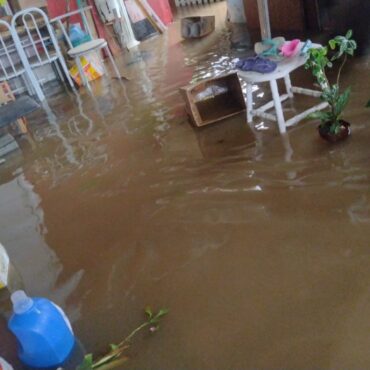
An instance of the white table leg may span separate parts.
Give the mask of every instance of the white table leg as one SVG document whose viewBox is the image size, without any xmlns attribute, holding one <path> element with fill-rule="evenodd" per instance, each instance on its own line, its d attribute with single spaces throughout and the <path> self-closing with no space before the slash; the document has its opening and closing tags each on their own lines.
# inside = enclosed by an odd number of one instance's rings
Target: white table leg
<svg viewBox="0 0 370 370">
<path fill-rule="evenodd" d="M 252 122 L 253 118 L 253 85 L 249 83 L 247 85 L 247 122 L 250 123 Z"/>
<path fill-rule="evenodd" d="M 280 133 L 284 133 L 286 132 L 286 128 L 285 121 L 282 108 L 282 104 L 281 103 L 276 80 L 271 80 L 270 83 L 271 90 L 274 102 L 277 120 L 279 128 Z"/>
<path fill-rule="evenodd" d="M 116 75 L 118 80 L 122 79 L 121 78 L 121 75 L 116 64 L 109 48 L 109 46 L 106 46 L 105 49 L 108 56 L 110 60 Z"/>
<path fill-rule="evenodd" d="M 286 90 L 289 97 L 290 98 L 294 97 L 293 96 L 292 86 L 291 83 L 290 74 L 287 74 L 284 78 Z"/>
<path fill-rule="evenodd" d="M 22 74 L 21 76 L 23 80 L 27 90 L 28 94 L 31 96 L 35 95 L 35 92 L 33 88 L 32 87 L 32 86 L 29 81 L 26 74 Z"/>
</svg>

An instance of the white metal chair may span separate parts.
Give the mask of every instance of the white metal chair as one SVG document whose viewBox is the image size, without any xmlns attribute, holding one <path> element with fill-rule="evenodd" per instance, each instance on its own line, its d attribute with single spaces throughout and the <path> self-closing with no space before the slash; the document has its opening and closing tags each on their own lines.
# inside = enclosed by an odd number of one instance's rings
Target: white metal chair
<svg viewBox="0 0 370 370">
<path fill-rule="evenodd" d="M 317 97 L 321 97 L 321 92 L 315 90 L 293 86 L 291 84 L 290 73 L 304 65 L 307 59 L 306 56 L 299 55 L 292 58 L 286 58 L 281 62 L 278 63 L 278 67 L 274 72 L 263 74 L 256 72 L 250 72 L 238 71 L 239 77 L 247 83 L 247 120 L 250 124 L 255 116 L 274 121 L 277 121 L 280 133 L 285 133 L 287 127 L 291 126 L 306 118 L 309 114 L 326 108 L 329 103 L 323 102 L 287 120 L 285 120 L 281 103 L 289 98 L 293 98 L 294 93 Z M 257 84 L 269 81 L 273 100 L 258 108 L 253 108 L 253 84 Z M 284 79 L 286 89 L 286 93 L 280 96 L 277 83 L 278 79 Z M 270 108 L 275 108 L 275 114 L 267 113 Z M 319 47 L 319 45 L 314 43 L 312 47 Z"/>
<path fill-rule="evenodd" d="M 12 20 L 12 27 L 15 31 L 19 25 L 24 29 L 24 33 L 18 36 L 19 42 L 15 44 L 18 50 L 22 49 L 26 53 L 29 64 L 33 69 L 48 64 L 54 64 L 59 76 L 63 81 L 67 80 L 71 88 L 74 89 L 74 84 L 70 76 L 66 63 L 62 54 L 56 37 L 47 15 L 39 8 L 32 7 L 22 10 L 15 14 Z M 60 70 L 60 66 L 64 73 Z"/>
<path fill-rule="evenodd" d="M 0 24 L 8 31 L 0 33 L 0 81 L 10 81 L 10 80 L 18 77 L 22 78 L 30 95 L 36 94 L 39 100 L 44 101 L 45 97 L 39 84 L 28 62 L 28 60 L 23 48 L 18 48 L 17 45 L 20 42 L 17 34 L 11 25 L 0 19 Z M 16 89 L 12 91 L 16 92 Z"/>
<path fill-rule="evenodd" d="M 92 8 L 89 6 L 62 15 L 51 20 L 51 23 L 56 23 L 62 31 L 66 41 L 70 49 L 68 51 L 68 55 L 72 57 L 75 61 L 79 71 L 80 76 L 84 86 L 89 86 L 87 78 L 83 71 L 83 67 L 81 61 L 81 57 L 91 52 L 99 51 L 103 48 L 106 52 L 111 62 L 118 79 L 121 79 L 121 75 L 111 53 L 108 45 L 106 40 L 101 38 L 94 39 L 87 20 L 86 11 L 88 11 Z M 90 37 L 90 41 L 88 41 L 75 47 L 73 47 L 72 43 L 65 26 L 63 22 L 73 15 L 78 15 L 76 14 L 80 14 L 83 22 L 83 29 L 88 33 Z"/>
</svg>

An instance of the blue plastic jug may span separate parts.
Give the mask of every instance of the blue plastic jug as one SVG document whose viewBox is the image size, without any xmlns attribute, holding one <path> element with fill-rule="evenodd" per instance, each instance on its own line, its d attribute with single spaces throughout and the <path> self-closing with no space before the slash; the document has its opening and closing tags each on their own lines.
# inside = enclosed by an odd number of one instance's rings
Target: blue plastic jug
<svg viewBox="0 0 370 370">
<path fill-rule="evenodd" d="M 69 37 L 73 47 L 75 47 L 91 40 L 91 37 L 87 33 L 82 30 L 79 24 L 73 24 L 72 26 L 71 24 L 70 30 Z"/>
<path fill-rule="evenodd" d="M 42 368 L 55 367 L 63 363 L 69 356 L 74 346 L 75 340 L 71 326 L 66 316 L 60 308 L 50 301 L 44 298 L 30 298 L 22 291 L 17 291 L 12 294 L 11 299 L 13 303 L 13 314 L 8 324 L 9 328 L 17 338 L 19 343 L 19 350 L 18 354 L 21 361 L 26 365 L 37 368 Z"/>
</svg>

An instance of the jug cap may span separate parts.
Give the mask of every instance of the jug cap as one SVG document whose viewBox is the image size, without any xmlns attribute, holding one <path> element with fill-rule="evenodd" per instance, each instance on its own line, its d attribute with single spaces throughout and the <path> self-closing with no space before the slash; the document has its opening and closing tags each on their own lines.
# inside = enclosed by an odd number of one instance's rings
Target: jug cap
<svg viewBox="0 0 370 370">
<path fill-rule="evenodd" d="M 11 296 L 11 300 L 13 304 L 13 309 L 16 314 L 22 314 L 29 310 L 33 305 L 33 300 L 29 297 L 28 297 L 24 291 L 20 290 L 14 292 Z"/>
</svg>

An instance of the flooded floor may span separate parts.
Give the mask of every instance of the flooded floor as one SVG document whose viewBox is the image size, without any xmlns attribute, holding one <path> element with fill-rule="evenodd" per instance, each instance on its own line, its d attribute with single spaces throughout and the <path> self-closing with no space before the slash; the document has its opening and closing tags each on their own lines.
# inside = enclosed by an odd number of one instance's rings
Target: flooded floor
<svg viewBox="0 0 370 370">
<path fill-rule="evenodd" d="M 132 78 L 121 85 L 115 80 L 102 79 L 92 84 L 93 95 L 83 88 L 78 96 L 61 89 L 48 99 L 49 108 L 32 114 L 29 119 L 33 136 L 21 154 L 15 155 L 0 167 L 0 240 L 7 248 L 29 294 L 47 296 L 62 306 L 70 317 L 78 337 L 87 351 L 101 352 L 109 343 L 118 342 L 143 320 L 142 310 L 147 305 L 169 308 L 170 312 L 157 334 L 140 336 L 130 352 L 131 359 L 126 368 L 139 370 L 244 369 L 370 369 L 370 170 L 370 112 L 363 107 L 369 98 L 370 72 L 369 58 L 358 59 L 345 70 L 343 84 L 352 84 L 353 96 L 345 117 L 352 123 L 352 137 L 337 145 L 327 144 L 318 137 L 315 123 L 300 123 L 282 137 L 273 123 L 257 121 L 249 128 L 243 115 L 200 129 L 190 126 L 178 88 L 232 68 L 231 60 L 240 54 L 230 49 L 230 32 L 224 27 L 225 4 L 217 4 L 203 12 L 217 12 L 217 31 L 205 39 L 193 42 L 180 42 L 178 21 L 162 36 L 147 41 L 119 61 L 120 70 Z M 284 106 L 287 115 L 310 105 L 309 98 L 298 98 Z M 13 340 L 2 333 L 1 354 L 14 361 Z M 309 72 L 301 71 L 292 78 L 303 86 L 313 86 Z M 267 100 L 269 90 L 262 88 L 256 92 L 256 105 Z"/>
</svg>

